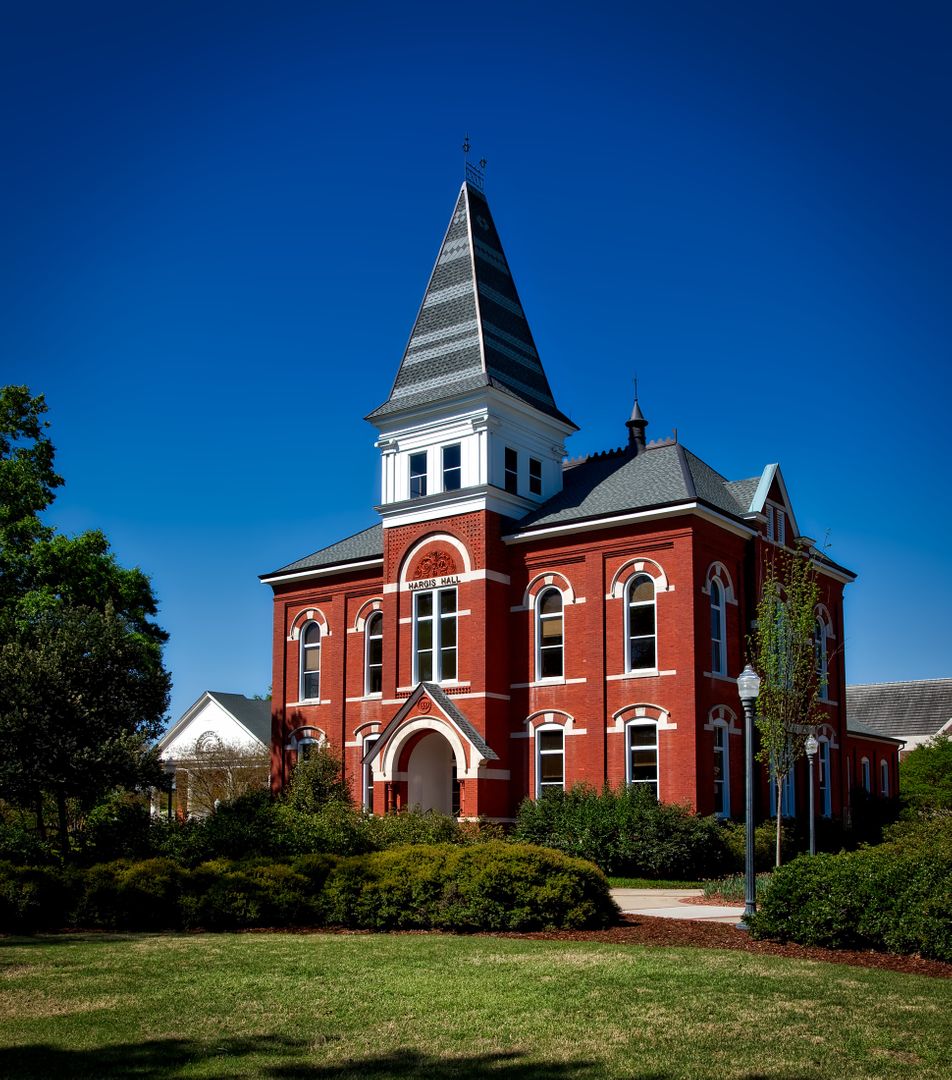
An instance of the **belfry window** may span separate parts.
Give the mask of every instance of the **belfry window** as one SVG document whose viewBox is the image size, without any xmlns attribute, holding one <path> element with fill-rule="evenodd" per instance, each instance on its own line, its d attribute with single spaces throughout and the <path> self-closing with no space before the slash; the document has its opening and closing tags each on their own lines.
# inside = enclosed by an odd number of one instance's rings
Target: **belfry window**
<svg viewBox="0 0 952 1080">
<path fill-rule="evenodd" d="M 626 666 L 629 671 L 648 670 L 656 668 L 656 621 L 655 588 L 653 579 L 646 574 L 638 574 L 631 579 L 626 590 L 626 633 L 627 645 Z"/>
<path fill-rule="evenodd" d="M 414 682 L 441 681 L 455 681 L 457 677 L 457 593 L 455 587 L 415 593 L 413 598 Z"/>
<path fill-rule="evenodd" d="M 300 700 L 305 701 L 318 700 L 320 696 L 321 627 L 315 622 L 308 622 L 300 635 Z"/>
<path fill-rule="evenodd" d="M 409 459 L 409 491 L 411 499 L 425 496 L 427 492 L 427 453 L 423 451 L 410 454 Z"/>
<path fill-rule="evenodd" d="M 379 694 L 382 692 L 383 640 L 383 615 L 379 611 L 372 614 L 366 622 L 366 662 L 365 695 Z"/>
<path fill-rule="evenodd" d="M 530 494 L 541 495 L 542 491 L 542 463 L 539 459 L 529 458 L 529 488 Z"/>
<path fill-rule="evenodd" d="M 442 469 L 443 491 L 459 490 L 461 486 L 461 447 L 459 443 L 443 447 L 442 452 Z"/>
<path fill-rule="evenodd" d="M 541 679 L 561 677 L 564 673 L 563 644 L 563 602 L 561 592 L 555 588 L 550 588 L 543 591 L 537 599 L 537 678 Z"/>
<path fill-rule="evenodd" d="M 506 491 L 514 494 L 518 492 L 518 454 L 516 450 L 506 446 L 504 457 L 504 486 Z"/>
</svg>

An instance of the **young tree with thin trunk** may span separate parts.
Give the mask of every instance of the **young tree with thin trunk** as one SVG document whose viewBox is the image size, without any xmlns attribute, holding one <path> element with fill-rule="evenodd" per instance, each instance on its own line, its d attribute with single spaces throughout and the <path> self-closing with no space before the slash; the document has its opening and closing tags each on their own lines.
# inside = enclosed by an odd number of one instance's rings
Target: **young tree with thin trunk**
<svg viewBox="0 0 952 1080">
<path fill-rule="evenodd" d="M 822 712 L 818 703 L 822 686 L 816 656 L 816 615 L 820 594 L 816 568 L 808 548 L 802 546 L 794 551 L 782 549 L 775 553 L 767 567 L 756 614 L 757 624 L 750 643 L 754 665 L 762 681 L 756 708 L 756 721 L 759 738 L 758 759 L 768 765 L 776 790 L 776 865 L 781 863 L 782 794 L 784 783 L 803 754 L 806 738 L 822 720 Z"/>
</svg>

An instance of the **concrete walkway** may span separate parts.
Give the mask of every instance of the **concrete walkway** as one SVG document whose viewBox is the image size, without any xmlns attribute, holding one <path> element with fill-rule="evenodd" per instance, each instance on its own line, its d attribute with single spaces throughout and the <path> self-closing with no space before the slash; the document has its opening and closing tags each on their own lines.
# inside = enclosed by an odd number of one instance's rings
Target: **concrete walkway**
<svg viewBox="0 0 952 1080">
<path fill-rule="evenodd" d="M 613 888 L 610 892 L 624 914 L 735 924 L 742 918 L 743 908 L 711 904 L 681 903 L 682 898 L 703 896 L 702 889 L 645 889 Z"/>
</svg>

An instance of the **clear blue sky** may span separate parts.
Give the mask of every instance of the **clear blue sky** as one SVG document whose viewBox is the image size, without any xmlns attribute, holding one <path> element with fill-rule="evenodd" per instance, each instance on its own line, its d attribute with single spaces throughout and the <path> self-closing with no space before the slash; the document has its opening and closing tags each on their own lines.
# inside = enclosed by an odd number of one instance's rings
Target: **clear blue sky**
<svg viewBox="0 0 952 1080">
<path fill-rule="evenodd" d="M 847 596 L 847 671 L 851 682 L 952 675 L 949 476 L 952 261 L 952 10 L 947 3 L 486 3 L 478 5 L 246 2 L 43 3 L 4 5 L 0 50 L 0 227 L 0 378 L 46 393 L 64 486 L 48 518 L 64 532 L 103 528 L 123 563 L 147 570 L 161 602 L 176 716 L 206 689 L 258 693 L 270 684 L 270 592 L 256 577 L 372 523 L 379 482 L 373 430 L 361 418 L 387 396 L 461 180 L 463 134 L 487 161 L 487 193 L 558 404 L 582 429 L 568 444 L 573 455 L 622 443 L 635 372 L 651 438 L 671 433 L 732 479 L 781 462 L 803 531 L 832 541 L 831 555 L 860 574 Z"/>
</svg>

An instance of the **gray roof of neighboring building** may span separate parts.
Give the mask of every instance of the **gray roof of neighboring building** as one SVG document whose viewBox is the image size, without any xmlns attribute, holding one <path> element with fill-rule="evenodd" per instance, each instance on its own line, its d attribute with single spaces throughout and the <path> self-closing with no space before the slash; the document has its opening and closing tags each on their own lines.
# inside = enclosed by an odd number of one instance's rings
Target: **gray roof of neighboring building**
<svg viewBox="0 0 952 1080">
<path fill-rule="evenodd" d="M 853 731 L 859 725 L 878 734 L 901 738 L 905 736 L 936 734 L 952 717 L 952 678 L 941 679 L 847 685 L 846 698 L 848 726 Z"/>
<path fill-rule="evenodd" d="M 735 496 L 728 481 L 679 443 L 669 442 L 650 446 L 634 455 L 627 449 L 594 455 L 578 463 L 570 463 L 563 473 L 563 490 L 518 523 L 518 531 L 690 501 L 699 500 L 733 517 L 741 517 L 748 509 Z"/>
<path fill-rule="evenodd" d="M 290 574 L 295 572 L 334 566 L 334 565 L 382 558 L 383 552 L 382 525 L 379 523 L 364 530 L 267 574 L 260 575 L 263 579 L 275 574 Z"/>
<path fill-rule="evenodd" d="M 482 192 L 464 182 L 423 298 L 422 303 L 388 400 L 367 416 L 368 420 L 449 398 L 482 387 L 494 387 L 516 397 L 544 413 L 571 424 L 556 405 L 512 277 L 488 204 Z"/>
<path fill-rule="evenodd" d="M 271 714 L 272 704 L 271 700 L 252 699 L 240 694 L 208 691 L 209 696 L 216 700 L 266 746 L 270 745 L 271 733 Z"/>
</svg>

